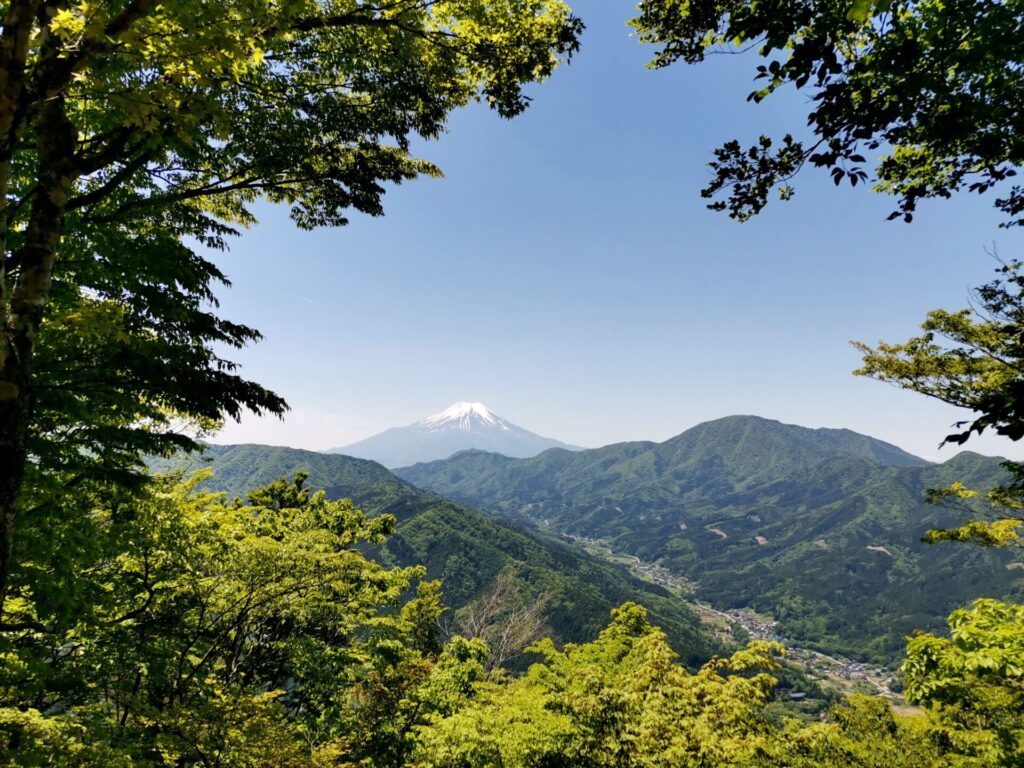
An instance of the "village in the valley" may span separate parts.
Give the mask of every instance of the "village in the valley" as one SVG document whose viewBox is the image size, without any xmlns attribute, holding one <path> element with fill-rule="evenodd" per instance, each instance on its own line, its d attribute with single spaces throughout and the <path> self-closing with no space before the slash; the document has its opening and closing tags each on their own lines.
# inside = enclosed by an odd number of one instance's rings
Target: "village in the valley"
<svg viewBox="0 0 1024 768">
<path fill-rule="evenodd" d="M 839 656 L 832 656 L 813 650 L 792 645 L 778 630 L 778 622 L 749 608 L 719 610 L 707 603 L 695 599 L 699 584 L 674 573 L 658 563 L 645 561 L 633 555 L 614 552 L 609 546 L 607 541 L 570 534 L 567 538 L 583 547 L 591 554 L 607 560 L 624 564 L 638 577 L 689 597 L 701 621 L 714 628 L 723 639 L 734 641 L 737 635 L 751 639 L 777 641 L 787 647 L 787 661 L 801 667 L 820 682 L 829 684 L 844 694 L 855 692 L 869 692 L 888 698 L 898 707 L 904 704 L 903 696 L 893 690 L 894 677 L 890 670 Z M 794 692 L 788 695 L 796 700 L 805 694 Z"/>
</svg>

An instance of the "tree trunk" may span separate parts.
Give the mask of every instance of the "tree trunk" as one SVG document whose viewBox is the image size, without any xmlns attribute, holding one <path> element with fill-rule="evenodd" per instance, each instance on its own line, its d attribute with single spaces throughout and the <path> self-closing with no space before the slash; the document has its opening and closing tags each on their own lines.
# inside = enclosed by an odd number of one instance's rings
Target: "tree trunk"
<svg viewBox="0 0 1024 768">
<path fill-rule="evenodd" d="M 31 374 L 36 341 L 47 304 L 69 194 L 74 176 L 73 156 L 75 132 L 66 115 L 62 95 L 49 93 L 39 114 L 36 140 L 40 163 L 39 178 L 22 246 L 11 260 L 18 270 L 0 340 L 0 619 L 9 588 L 13 561 L 13 547 L 18 506 L 28 460 L 28 440 L 33 411 Z"/>
</svg>

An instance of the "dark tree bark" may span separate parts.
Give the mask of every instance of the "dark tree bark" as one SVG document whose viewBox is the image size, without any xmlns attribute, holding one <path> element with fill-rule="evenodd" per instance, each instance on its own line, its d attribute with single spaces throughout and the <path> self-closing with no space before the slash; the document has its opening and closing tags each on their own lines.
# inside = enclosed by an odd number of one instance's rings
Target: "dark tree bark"
<svg viewBox="0 0 1024 768">
<path fill-rule="evenodd" d="M 17 277 L 10 294 L 0 340 L 0 617 L 9 587 L 19 497 L 28 459 L 28 437 L 33 411 L 31 376 L 36 341 L 47 303 L 68 199 L 74 176 L 74 128 L 66 117 L 64 101 L 59 93 L 53 93 L 44 101 L 39 113 L 36 142 L 40 162 L 38 187 L 35 193 L 22 245 L 11 259 L 17 266 Z"/>
</svg>

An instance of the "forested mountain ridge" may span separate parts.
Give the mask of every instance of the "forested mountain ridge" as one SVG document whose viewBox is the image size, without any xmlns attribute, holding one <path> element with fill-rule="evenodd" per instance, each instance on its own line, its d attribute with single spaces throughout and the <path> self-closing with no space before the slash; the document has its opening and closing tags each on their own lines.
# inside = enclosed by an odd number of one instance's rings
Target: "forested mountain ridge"
<svg viewBox="0 0 1024 768">
<path fill-rule="evenodd" d="M 150 461 L 153 472 L 210 468 L 214 474 L 200 485 L 201 489 L 227 492 L 229 496 L 243 496 L 252 489 L 304 470 L 309 473 L 308 487 L 324 490 L 330 499 L 350 498 L 369 515 L 393 514 L 399 525 L 377 554 L 383 563 L 406 566 L 422 564 L 428 568 L 427 579 L 442 579 L 446 602 L 458 610 L 487 590 L 503 570 L 511 570 L 530 597 L 548 596 L 548 620 L 554 636 L 562 641 L 581 641 L 591 638 L 606 622 L 610 609 L 630 600 L 646 605 L 656 623 L 666 631 L 674 647 L 688 663 L 699 663 L 718 648 L 700 629 L 698 620 L 685 603 L 659 587 L 635 578 L 622 569 L 589 556 L 557 540 L 451 502 L 409 484 L 376 462 L 338 455 L 271 446 L 250 444 L 225 446 L 209 445 L 204 454 Z"/>
<path fill-rule="evenodd" d="M 924 503 L 926 490 L 959 481 L 980 489 L 994 486 L 1005 476 L 999 460 L 965 452 L 937 466 L 881 441 L 845 430 L 812 430 L 754 417 L 736 416 L 703 424 L 662 443 L 625 443 L 577 453 L 552 450 L 532 459 L 514 459 L 478 452 L 465 452 L 446 460 L 397 470 L 409 482 L 479 508 L 523 516 L 560 534 L 608 540 L 615 549 L 661 563 L 699 583 L 698 596 L 720 607 L 750 606 L 778 617 L 787 636 L 802 643 L 882 662 L 892 661 L 903 647 L 903 638 L 918 629 L 937 630 L 951 609 L 976 597 L 1017 595 L 1023 573 L 1012 551 L 924 544 L 919 540 L 927 529 L 954 525 L 961 519 L 954 511 Z"/>
<path fill-rule="evenodd" d="M 662 443 L 643 441 L 618 443 L 595 449 L 573 452 L 551 450 L 526 461 L 513 461 L 503 456 L 469 458 L 473 450 L 447 460 L 401 468 L 395 473 L 410 479 L 420 477 L 437 483 L 439 477 L 447 476 L 446 489 L 457 492 L 463 490 L 479 497 L 488 486 L 489 467 L 507 468 L 502 477 L 503 485 L 521 478 L 526 484 L 535 484 L 538 476 L 563 488 L 591 486 L 634 491 L 643 485 L 679 493 L 695 481 L 717 481 L 711 492 L 723 487 L 722 481 L 730 481 L 729 492 L 765 479 L 775 479 L 793 471 L 814 466 L 829 456 L 859 457 L 882 466 L 925 466 L 930 463 L 887 443 L 847 430 L 801 428 L 754 416 L 731 416 L 698 425 Z M 461 487 L 462 470 L 472 460 L 475 474 Z"/>
<path fill-rule="evenodd" d="M 418 497 L 428 495 L 395 475 L 377 462 L 285 447 L 256 444 L 206 445 L 201 454 L 165 459 L 149 459 L 150 469 L 156 473 L 183 469 L 191 471 L 206 468 L 213 469 L 214 475 L 199 486 L 205 489 L 225 492 L 230 496 L 243 496 L 251 490 L 302 470 L 309 472 L 311 487 L 324 490 L 330 498 L 353 498 L 369 512 L 375 512 L 402 496 Z"/>
</svg>

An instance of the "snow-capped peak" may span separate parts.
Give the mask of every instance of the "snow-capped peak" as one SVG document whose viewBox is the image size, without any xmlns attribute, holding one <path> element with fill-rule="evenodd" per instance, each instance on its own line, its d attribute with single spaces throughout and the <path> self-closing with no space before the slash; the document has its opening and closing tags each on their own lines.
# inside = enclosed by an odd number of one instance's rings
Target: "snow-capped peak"
<svg viewBox="0 0 1024 768">
<path fill-rule="evenodd" d="M 428 429 L 459 429 L 468 431 L 472 429 L 475 422 L 479 426 L 484 426 L 508 429 L 508 423 L 503 419 L 495 414 L 483 403 L 462 401 L 454 404 L 440 412 L 429 416 L 420 422 L 421 426 Z"/>
<path fill-rule="evenodd" d="M 512 457 L 532 457 L 549 448 L 557 447 L 575 450 L 579 449 L 526 430 L 507 421 L 493 412 L 482 403 L 462 401 L 415 423 L 389 429 L 351 445 L 330 451 L 378 461 L 389 467 L 401 467 L 423 462 L 445 459 L 460 451 L 469 450 L 485 451 Z"/>
</svg>

